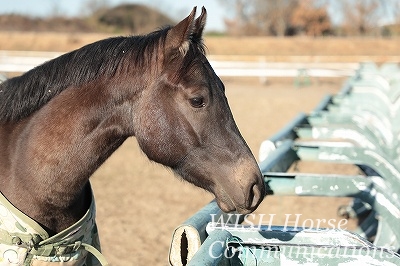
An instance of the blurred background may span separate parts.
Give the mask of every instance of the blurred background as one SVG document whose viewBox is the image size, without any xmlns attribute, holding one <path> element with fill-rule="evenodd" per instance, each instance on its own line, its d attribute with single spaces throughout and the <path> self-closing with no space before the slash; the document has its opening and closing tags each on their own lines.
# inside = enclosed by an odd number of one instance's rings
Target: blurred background
<svg viewBox="0 0 400 266">
<path fill-rule="evenodd" d="M 207 30 L 209 34 L 236 36 L 295 36 L 304 35 L 316 37 L 321 36 L 380 36 L 385 37 L 398 36 L 400 32 L 400 0 L 307 0 L 303 1 L 295 0 L 218 0 L 190 1 L 156 0 L 152 1 L 138 0 L 86 0 L 82 1 L 74 0 L 43 0 L 31 1 L 15 0 L 2 3 L 0 10 L 1 15 L 0 24 L 1 30 L 36 31 L 96 32 L 119 33 L 127 33 L 134 34 L 146 32 L 150 29 L 154 29 L 164 24 L 172 24 L 188 13 L 193 6 L 207 6 L 209 13 Z"/>
<path fill-rule="evenodd" d="M 203 0 L 187 1 L 159 0 L 150 1 L 136 0 L 39 0 L 33 1 L 16 0 L 3 2 L 0 8 L 0 50 L 15 51 L 43 51 L 64 52 L 76 49 L 88 43 L 111 36 L 144 34 L 167 25 L 173 25 L 189 14 L 193 6 L 206 6 L 208 13 L 205 40 L 207 52 L 211 59 L 222 60 L 277 62 L 351 62 L 372 61 L 378 63 L 390 61 L 399 61 L 400 27 L 400 0 L 278 0 Z"/>
<path fill-rule="evenodd" d="M 104 38 L 116 35 L 130 35 L 143 34 L 167 25 L 172 25 L 188 15 L 193 6 L 206 6 L 208 13 L 208 17 L 205 37 L 209 55 L 225 55 L 224 59 L 236 59 L 232 56 L 265 56 L 264 61 L 342 61 L 353 62 L 366 61 L 383 62 L 397 60 L 400 31 L 400 0 L 278 0 L 206 0 L 184 1 L 162 0 L 147 1 L 143 0 L 59 0 L 39 0 L 33 1 L 15 0 L 3 2 L 0 8 L 0 50 L 41 51 L 52 51 L 63 52 L 78 48 L 85 44 Z M 300 59 L 289 56 L 313 56 Z M 261 60 L 258 58 L 247 58 L 246 60 Z"/>
<path fill-rule="evenodd" d="M 173 25 L 188 15 L 194 6 L 205 6 L 208 12 L 205 39 L 208 57 L 214 68 L 225 84 L 227 97 L 238 127 L 253 153 L 257 156 L 261 142 L 276 133 L 300 112 L 311 112 L 322 99 L 324 95 L 337 93 L 346 79 L 353 75 L 360 62 L 371 61 L 379 64 L 385 62 L 400 62 L 400 0 L 193 0 L 189 1 L 159 0 L 148 1 L 108 0 L 14 0 L 1 2 L 0 8 L 0 73 L 6 69 L 7 77 L 18 75 L 39 63 L 92 42 L 117 35 L 129 35 L 144 34 L 169 24 Z M 180 180 L 162 166 L 148 162 L 133 138 L 126 141 L 94 175 L 91 181 L 97 202 L 97 219 L 103 252 L 112 265 L 168 265 L 168 250 L 174 228 L 192 215 L 211 200 L 214 196 Z M 337 218 L 335 206 L 347 203 L 349 199 L 326 198 L 322 199 L 275 196 L 266 198 L 257 212 L 261 214 L 276 214 L 278 224 L 284 222 L 284 214 L 304 214 L 304 219 Z M 326 172 L 358 173 L 350 166 L 323 166 L 307 165 L 308 169 Z"/>
</svg>

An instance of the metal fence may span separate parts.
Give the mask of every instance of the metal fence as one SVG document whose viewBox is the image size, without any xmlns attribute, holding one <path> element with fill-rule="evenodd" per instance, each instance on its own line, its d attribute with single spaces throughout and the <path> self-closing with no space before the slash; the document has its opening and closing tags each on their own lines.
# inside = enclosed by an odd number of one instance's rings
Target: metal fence
<svg viewBox="0 0 400 266">
<path fill-rule="evenodd" d="M 304 196 L 347 197 L 354 198 L 350 205 L 339 207 L 338 213 L 346 218 L 359 218 L 358 227 L 352 232 L 337 228 L 305 228 L 296 226 L 242 225 L 243 216 L 222 213 L 214 201 L 204 207 L 176 229 L 172 237 L 169 260 L 171 265 L 335 265 L 400 265 L 400 162 L 399 158 L 400 108 L 400 69 L 398 64 L 385 64 L 378 68 L 375 64 L 363 64 L 358 70 L 344 85 L 339 94 L 326 96 L 310 115 L 302 113 L 275 135 L 261 144 L 259 157 L 261 170 L 264 175 L 268 198 L 273 195 L 306 197 Z M 308 161 L 353 164 L 359 167 L 360 175 L 302 173 L 287 173 L 289 167 L 298 161 Z"/>
</svg>

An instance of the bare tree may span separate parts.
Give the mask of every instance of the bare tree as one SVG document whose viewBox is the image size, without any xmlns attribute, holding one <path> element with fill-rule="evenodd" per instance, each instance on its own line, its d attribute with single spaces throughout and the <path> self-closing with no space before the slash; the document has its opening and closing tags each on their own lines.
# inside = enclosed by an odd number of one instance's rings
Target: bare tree
<svg viewBox="0 0 400 266">
<path fill-rule="evenodd" d="M 344 18 L 343 25 L 344 30 L 347 34 L 354 35 L 352 34 L 365 35 L 371 33 L 372 29 L 376 28 L 378 26 L 379 18 L 379 13 L 381 9 L 379 0 L 355 0 L 353 1 L 341 0 L 341 7 Z"/>
<path fill-rule="evenodd" d="M 310 36 L 320 36 L 330 31 L 331 27 L 330 19 L 327 10 L 326 5 L 316 6 L 315 7 L 314 0 L 305 0 L 307 1 L 302 1 L 294 11 L 291 20 L 292 25 L 297 28 L 297 31 L 302 32 Z"/>
<path fill-rule="evenodd" d="M 63 13 L 60 6 L 60 2 L 59 1 L 56 1 L 52 2 L 50 17 L 54 18 L 58 18 L 63 17 Z"/>
<path fill-rule="evenodd" d="M 389 18 L 391 23 L 399 24 L 400 22 L 400 1 L 398 0 L 381 0 L 380 3 L 382 5 L 382 9 L 384 10 L 383 14 L 384 16 Z"/>
<path fill-rule="evenodd" d="M 393 2 L 393 10 L 395 23 L 400 24 L 400 1 L 395 1 L 397 0 L 391 2 Z"/>
<path fill-rule="evenodd" d="M 225 0 L 219 0 L 225 5 L 232 10 L 234 10 L 234 15 L 232 19 L 227 19 L 225 20 L 227 28 L 230 33 L 234 32 L 241 35 L 269 35 L 282 36 L 286 35 L 291 25 L 290 24 L 291 17 L 294 10 L 298 3 L 298 0 L 237 0 L 233 1 Z"/>
<path fill-rule="evenodd" d="M 292 15 L 298 4 L 298 0 L 256 0 L 256 16 L 260 18 L 258 23 L 261 23 L 261 30 L 268 35 L 283 36 L 287 34 L 291 27 L 291 19 Z"/>
<path fill-rule="evenodd" d="M 331 21 L 336 21 L 335 25 L 339 26 L 340 32 L 350 35 L 357 35 L 378 34 L 380 25 L 386 23 L 390 17 L 394 23 L 400 23 L 400 0 L 290 0 L 218 0 L 226 6 L 228 10 L 232 10 L 233 16 L 225 21 L 227 30 L 229 34 L 238 35 L 263 35 L 282 36 L 289 35 L 295 30 L 314 36 L 326 33 L 332 29 Z M 331 13 L 327 13 L 329 9 Z"/>
<path fill-rule="evenodd" d="M 104 10 L 110 7 L 109 1 L 107 0 L 84 0 L 82 4 L 82 11 L 83 15 L 90 15 L 96 13 L 96 12 Z"/>
<path fill-rule="evenodd" d="M 246 29 L 248 26 L 250 18 L 252 15 L 251 9 L 253 5 L 254 0 L 233 0 L 235 1 L 227 0 L 220 0 L 221 4 L 223 4 L 229 10 L 233 13 L 231 18 L 225 18 L 225 23 L 227 30 L 229 34 L 237 36 L 241 35 L 245 35 Z"/>
</svg>

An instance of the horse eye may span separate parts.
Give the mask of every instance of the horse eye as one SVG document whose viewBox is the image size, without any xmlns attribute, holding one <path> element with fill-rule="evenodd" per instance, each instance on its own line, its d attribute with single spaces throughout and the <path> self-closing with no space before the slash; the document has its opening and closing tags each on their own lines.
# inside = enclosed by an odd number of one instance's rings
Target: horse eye
<svg viewBox="0 0 400 266">
<path fill-rule="evenodd" d="M 205 106 L 204 99 L 203 97 L 194 97 L 189 100 L 191 105 L 196 108 L 200 108 Z"/>
</svg>

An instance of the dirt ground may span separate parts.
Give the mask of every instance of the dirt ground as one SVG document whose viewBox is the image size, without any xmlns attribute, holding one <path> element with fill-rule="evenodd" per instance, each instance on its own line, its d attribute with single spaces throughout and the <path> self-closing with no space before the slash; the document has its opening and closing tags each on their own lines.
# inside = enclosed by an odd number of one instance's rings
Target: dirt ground
<svg viewBox="0 0 400 266">
<path fill-rule="evenodd" d="M 103 253 L 112 265 L 168 265 L 168 254 L 171 238 L 174 228 L 184 221 L 207 203 L 213 199 L 212 195 L 177 178 L 170 170 L 149 161 L 139 149 L 133 137 L 127 141 L 95 174 L 91 180 L 97 204 L 97 220 Z M 239 129 L 257 158 L 260 143 L 278 131 L 299 112 L 310 112 L 326 94 L 335 94 L 341 87 L 344 79 L 324 80 L 314 80 L 311 86 L 298 88 L 293 85 L 293 80 L 270 80 L 267 85 L 261 84 L 256 80 L 241 80 L 225 79 L 227 97 Z M 340 219 L 336 215 L 337 205 L 347 203 L 347 199 L 325 199 L 270 196 L 266 198 L 257 211 L 258 214 L 275 214 L 274 224 L 284 223 L 286 214 L 292 214 L 294 219 L 295 214 L 302 214 L 301 219 L 335 218 Z M 323 166 L 322 171 L 338 171 L 338 167 L 332 168 Z M 344 171 L 354 171 L 348 168 L 344 167 Z"/>
</svg>

